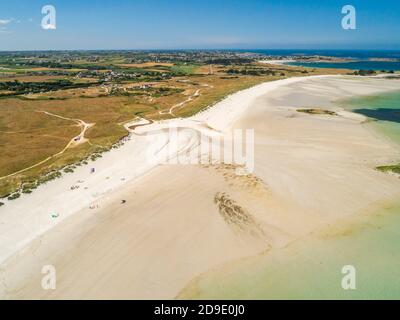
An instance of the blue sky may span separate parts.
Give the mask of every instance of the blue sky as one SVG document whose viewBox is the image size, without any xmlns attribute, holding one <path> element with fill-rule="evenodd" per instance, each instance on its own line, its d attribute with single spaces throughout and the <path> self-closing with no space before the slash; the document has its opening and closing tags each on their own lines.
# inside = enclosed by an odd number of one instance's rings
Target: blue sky
<svg viewBox="0 0 400 320">
<path fill-rule="evenodd" d="M 346 1 L 328 0 L 198 0 L 117 0 L 110 1 L 94 0 L 51 0 L 47 1 L 29 0 L 1 0 L 0 5 L 0 50 L 125 49 L 210 49 L 249 48 L 282 49 L 295 48 L 308 49 L 400 49 L 400 0 L 350 0 Z M 341 25 L 341 8 L 348 3 L 357 8 L 357 30 L 342 30 Z M 42 19 L 41 7 L 48 4 L 55 5 L 57 12 L 57 30 L 44 30 L 39 26 Z"/>
</svg>

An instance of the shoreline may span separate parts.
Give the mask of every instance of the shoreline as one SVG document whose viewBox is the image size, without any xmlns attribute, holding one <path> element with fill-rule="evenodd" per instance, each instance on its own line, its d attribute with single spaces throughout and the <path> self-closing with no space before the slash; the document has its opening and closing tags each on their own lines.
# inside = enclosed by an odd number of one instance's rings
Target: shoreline
<svg viewBox="0 0 400 320">
<path fill-rule="evenodd" d="M 278 299 L 289 300 L 334 300 L 361 299 L 388 300 L 398 299 L 399 295 L 397 288 L 392 281 L 398 278 L 399 272 L 395 262 L 398 258 L 397 254 L 393 255 L 393 251 L 398 246 L 385 242 L 386 233 L 392 234 L 393 242 L 397 239 L 392 230 L 398 227 L 399 219 L 395 217 L 400 208 L 400 201 L 397 199 L 376 204 L 368 210 L 346 218 L 336 223 L 322 228 L 304 237 L 289 243 L 286 247 L 271 250 L 267 252 L 252 256 L 244 257 L 234 261 L 229 261 L 193 278 L 176 296 L 176 300 L 229 299 L 274 300 Z M 363 271 L 363 289 L 347 292 L 337 285 L 341 267 L 349 263 L 357 262 L 357 269 Z M 380 257 L 392 262 L 391 277 L 386 278 L 385 270 L 378 261 L 371 259 L 371 255 L 375 257 Z M 366 283 L 366 271 L 371 279 L 375 279 L 377 268 L 383 276 L 383 283 Z M 386 247 L 381 257 L 378 252 L 381 246 Z M 308 285 L 308 290 L 304 293 L 303 288 Z M 354 251 L 359 254 L 354 257 Z M 339 249 L 341 254 L 336 254 Z"/>
<path fill-rule="evenodd" d="M 139 179 L 150 172 L 168 156 L 162 150 L 166 143 L 175 143 L 168 140 L 167 132 L 158 132 L 164 129 L 174 127 L 185 126 L 203 132 L 210 131 L 209 127 L 217 131 L 226 131 L 246 110 L 256 97 L 287 83 L 302 81 L 300 77 L 292 78 L 263 83 L 235 93 L 225 98 L 225 99 L 189 118 L 178 118 L 156 122 L 135 128 L 138 133 L 144 135 L 153 131 L 160 135 L 146 137 L 134 136 L 129 128 L 133 123 L 129 123 L 125 127 L 131 135 L 122 147 L 108 152 L 94 162 L 79 167 L 72 173 L 66 174 L 61 178 L 40 186 L 31 194 L 24 194 L 21 198 L 11 201 L 5 200 L 5 205 L 0 208 L 0 264 L 23 248 L 36 238 L 43 234 L 68 217 L 88 207 L 100 205 L 102 200 L 110 193 L 121 187 L 127 182 Z M 192 146 L 183 145 L 182 152 Z M 231 108 L 239 102 L 240 108 Z M 96 173 L 91 175 L 91 168 L 95 169 Z M 71 190 L 73 186 L 79 186 L 79 189 Z M 314 76 L 318 78 L 331 76 Z M 51 218 L 55 214 L 58 218 Z"/>
<path fill-rule="evenodd" d="M 296 60 L 292 59 L 282 59 L 280 60 L 260 60 L 259 63 L 274 65 L 285 65 L 287 63 L 296 62 Z"/>
<path fill-rule="evenodd" d="M 316 76 L 287 79 L 264 83 L 231 95 L 214 106 L 188 119 L 175 119 L 136 128 L 135 133 L 158 132 L 153 137 L 136 137 L 121 148 L 107 154 L 101 159 L 43 187 L 34 193 L 15 202 L 16 212 L 10 212 L 7 220 L 0 208 L 1 255 L 5 274 L 11 283 L 7 287 L 17 288 L 27 281 L 31 285 L 16 294 L 21 297 L 73 297 L 74 293 L 81 298 L 106 298 L 106 292 L 95 293 L 102 284 L 94 285 L 92 280 L 118 260 L 123 272 L 132 275 L 133 283 L 120 292 L 123 276 L 111 284 L 109 295 L 113 298 L 172 298 L 194 276 L 224 262 L 259 253 L 270 248 L 278 248 L 327 224 L 357 212 L 362 206 L 376 198 L 395 197 L 399 183 L 391 177 L 372 171 L 370 167 L 375 162 L 397 157 L 400 153 L 385 143 L 378 145 L 380 141 L 360 125 L 360 117 L 336 108 L 331 103 L 335 98 L 399 89 L 398 83 L 385 80 L 337 76 Z M 266 183 L 247 188 L 255 181 L 237 178 L 226 167 L 178 166 L 157 166 L 156 162 L 166 158 L 162 147 L 171 142 L 163 130 L 171 125 L 189 127 L 209 135 L 228 131 L 232 128 L 256 128 L 256 176 Z M 213 201 L 215 193 L 225 192 L 250 213 L 263 228 L 265 236 L 255 239 L 246 235 L 238 237 L 223 221 Z M 59 268 L 65 284 L 71 286 L 71 290 L 52 295 L 36 288 L 25 278 L 46 261 L 52 262 Z M 104 270 L 88 274 L 80 288 L 68 271 L 68 264 L 74 263 L 73 273 L 77 275 L 83 266 L 90 264 L 87 255 L 96 257 L 106 256 Z M 295 108 L 317 104 L 341 112 L 339 117 L 299 115 Z M 51 207 L 66 202 L 56 222 L 49 217 Z M 144 150 L 150 145 L 155 146 L 153 162 L 143 166 L 148 156 Z M 68 189 L 78 179 L 84 180 L 80 188 L 84 195 Z M 171 269 L 161 271 L 159 265 L 153 265 L 155 258 L 170 264 Z M 183 142 L 180 151 L 184 152 L 196 145 L 197 141 Z M 359 190 L 367 181 L 376 181 L 370 190 Z M 346 194 L 348 189 L 355 190 L 356 199 L 349 199 Z M 127 246 L 133 250 L 135 257 L 124 257 Z M 354 176 L 354 181 L 341 180 L 350 173 Z M 342 198 L 343 202 L 334 210 L 330 207 Z M 37 211 L 30 211 L 31 220 L 27 219 L 27 212 L 33 205 Z M 58 247 L 63 248 L 66 258 L 57 253 Z M 96 175 L 90 175 L 89 168 L 96 166 Z M 120 200 L 127 198 L 128 206 L 121 206 Z M 79 239 L 90 239 L 78 248 Z M 331 189 L 337 183 L 345 183 L 337 190 Z M 99 209 L 87 209 L 95 201 Z M 26 229 L 20 228 L 19 222 L 27 224 Z M 98 242 L 111 252 L 105 253 Z M 164 250 L 172 256 L 159 255 Z M 25 272 L 29 265 L 34 266 L 30 272 Z M 7 222 L 14 223 L 14 227 L 6 226 Z M 181 270 L 176 275 L 172 267 Z M 28 202 L 36 198 L 36 205 Z M 115 231 L 122 240 L 115 239 Z M 83 290 L 84 283 L 91 289 Z M 59 195 L 52 200 L 51 194 Z M 304 94 L 303 85 L 308 88 Z M 21 221 L 14 221 L 17 215 Z M 131 234 L 136 229 L 137 236 Z M 189 192 L 190 187 L 197 191 Z M 194 253 L 193 248 L 200 250 Z"/>
</svg>

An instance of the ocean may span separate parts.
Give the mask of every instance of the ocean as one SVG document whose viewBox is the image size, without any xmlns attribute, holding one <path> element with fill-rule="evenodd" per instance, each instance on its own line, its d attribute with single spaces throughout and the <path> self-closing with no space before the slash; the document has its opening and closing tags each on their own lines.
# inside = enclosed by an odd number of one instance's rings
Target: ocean
<svg viewBox="0 0 400 320">
<path fill-rule="evenodd" d="M 283 249 L 279 249 L 235 263 L 205 274 L 184 290 L 181 297 L 200 299 L 400 299 L 400 199 L 394 202 L 382 204 L 378 207 L 370 209 L 368 213 L 351 218 L 337 226 L 333 226 L 311 236 L 296 242 Z M 349 110 L 368 116 L 372 121 L 365 124 L 373 127 L 388 139 L 400 145 L 400 92 L 394 92 L 369 97 L 355 98 L 339 101 L 339 105 Z M 341 281 L 345 275 L 341 272 L 344 266 L 354 266 L 356 273 L 356 290 L 343 290 Z"/>
<path fill-rule="evenodd" d="M 301 66 L 317 68 L 335 68 L 356 70 L 395 71 L 400 71 L 400 51 L 386 50 L 387 51 L 369 50 L 250 50 L 251 52 L 263 54 L 267 55 L 286 56 L 316 55 L 337 57 L 340 58 L 350 58 L 354 60 L 350 62 L 324 63 L 318 62 L 300 62 L 286 63 L 289 65 Z M 371 61 L 371 59 L 396 59 L 399 61 Z"/>
<path fill-rule="evenodd" d="M 400 299 L 400 205 L 392 205 L 388 204 L 386 208 L 371 216 L 356 220 L 342 229 L 332 229 L 311 238 L 299 241 L 284 249 L 279 249 L 263 255 L 254 257 L 210 273 L 206 276 L 201 277 L 197 280 L 194 288 L 183 291 L 183 297 L 199 299 Z M 342 268 L 349 265 L 353 266 L 356 272 L 355 282 L 356 290 L 343 290 L 342 285 Z"/>
<path fill-rule="evenodd" d="M 400 92 L 392 92 L 379 95 L 363 97 L 361 98 L 354 98 L 338 102 L 339 105 L 344 108 L 349 110 L 366 116 L 373 120 L 369 125 L 374 127 L 377 131 L 382 133 L 387 138 L 394 142 L 400 144 Z"/>
</svg>

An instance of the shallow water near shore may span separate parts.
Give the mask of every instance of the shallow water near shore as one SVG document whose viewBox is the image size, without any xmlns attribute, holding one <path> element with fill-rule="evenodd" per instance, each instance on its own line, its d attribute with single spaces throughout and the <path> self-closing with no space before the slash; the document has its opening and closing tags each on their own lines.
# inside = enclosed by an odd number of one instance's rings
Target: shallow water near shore
<svg viewBox="0 0 400 320">
<path fill-rule="evenodd" d="M 294 243 L 286 248 L 274 250 L 266 254 L 233 263 L 197 279 L 182 292 L 180 298 L 241 299 L 400 299 L 400 204 L 389 205 L 378 214 L 363 217 L 346 224 L 344 228 L 330 228 L 320 233 Z M 341 285 L 343 276 L 342 267 L 350 264 L 356 268 L 356 290 L 344 290 Z"/>
<path fill-rule="evenodd" d="M 359 98 L 354 98 L 338 102 L 340 106 L 357 113 L 362 114 L 374 121 L 367 123 L 379 132 L 394 142 L 400 144 L 400 90 L 379 95 L 370 96 Z"/>
<path fill-rule="evenodd" d="M 379 71 L 383 70 L 392 71 L 396 71 L 400 70 L 400 62 L 396 61 L 374 61 L 365 60 L 361 61 L 339 62 L 295 62 L 285 63 L 286 65 L 295 66 L 299 66 L 311 68 L 329 68 L 340 69 L 361 70 L 370 70 Z"/>
<path fill-rule="evenodd" d="M 400 299 L 400 200 L 394 203 L 382 204 L 355 217 L 344 221 L 289 245 L 283 249 L 275 249 L 264 254 L 228 264 L 195 279 L 183 290 L 178 298 L 211 299 Z M 400 91 L 369 97 L 355 98 L 340 101 L 339 105 L 347 109 L 365 115 L 374 120 L 366 124 L 374 128 L 388 139 L 400 145 Z M 354 266 L 356 271 L 356 290 L 344 290 L 341 285 L 343 277 L 342 268 L 347 265 Z"/>
</svg>

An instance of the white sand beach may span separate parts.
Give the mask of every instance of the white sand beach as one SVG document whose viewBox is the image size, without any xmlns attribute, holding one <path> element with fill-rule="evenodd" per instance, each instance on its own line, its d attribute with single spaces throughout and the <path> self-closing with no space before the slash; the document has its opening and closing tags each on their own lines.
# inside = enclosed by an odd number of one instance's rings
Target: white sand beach
<svg viewBox="0 0 400 320">
<path fill-rule="evenodd" d="M 265 83 L 232 95 L 214 106 L 189 119 L 176 119 L 137 127 L 123 146 L 107 153 L 100 159 L 40 188 L 36 191 L 0 208 L 0 298 L 44 299 L 166 299 L 176 297 L 182 288 L 195 277 L 224 263 L 288 245 L 322 227 L 339 222 L 342 218 L 362 213 L 400 196 L 400 179 L 374 170 L 376 166 L 396 162 L 400 159 L 400 148 L 364 124 L 365 117 L 341 109 L 334 104 L 335 100 L 358 95 L 367 95 L 400 89 L 400 81 L 391 79 L 344 76 L 316 76 L 288 79 Z M 234 167 L 222 164 L 204 165 L 159 165 L 171 157 L 167 148 L 173 144 L 177 157 L 199 147 L 199 137 L 184 131 L 187 127 L 208 136 L 226 136 L 233 129 L 255 129 L 255 172 L 246 176 L 236 176 Z M 41 288 L 41 270 L 44 265 L 54 265 L 57 271 L 57 289 L 46 291 Z M 297 108 L 319 108 L 336 112 L 336 116 L 299 113 Z M 168 130 L 172 127 L 182 131 L 178 138 L 171 137 Z M 243 217 L 249 222 L 244 226 L 237 221 Z M 80 187 L 71 191 L 71 185 Z"/>
<path fill-rule="evenodd" d="M 264 60 L 258 61 L 261 63 L 273 65 L 281 65 L 287 63 L 294 62 L 297 60 L 289 59 L 283 59 L 279 60 Z"/>
</svg>

